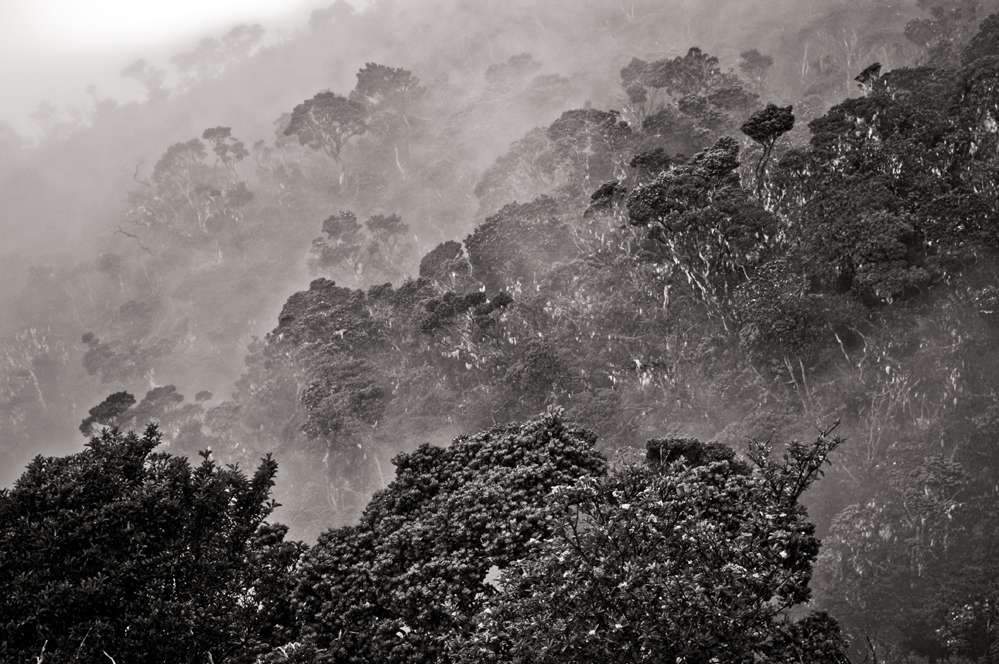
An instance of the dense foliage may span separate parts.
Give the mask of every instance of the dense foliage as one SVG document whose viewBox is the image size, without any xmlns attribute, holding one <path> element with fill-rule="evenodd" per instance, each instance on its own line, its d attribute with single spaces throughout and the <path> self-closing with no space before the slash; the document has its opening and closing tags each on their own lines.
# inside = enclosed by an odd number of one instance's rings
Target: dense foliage
<svg viewBox="0 0 999 664">
<path fill-rule="evenodd" d="M 792 621 L 787 611 L 809 597 L 808 583 L 819 544 L 798 500 L 839 442 L 822 437 L 811 448 L 795 443 L 781 462 L 772 461 L 767 445 L 755 446 L 751 455 L 754 468 L 734 459 L 734 451 L 719 445 L 705 446 L 694 440 L 649 440 L 646 464 L 626 464 L 604 477 L 589 477 L 555 491 L 556 518 L 553 537 L 537 542 L 534 550 L 509 568 L 500 579 L 500 592 L 485 604 L 472 635 L 456 643 L 457 662 L 650 662 L 845 661 L 844 642 L 834 621 L 821 611 Z"/>
<path fill-rule="evenodd" d="M 250 478 L 233 468 L 221 468 L 206 455 L 200 466 L 192 467 L 185 458 L 153 452 L 162 437 L 152 425 L 141 436 L 105 429 L 91 440 L 84 452 L 63 458 L 36 457 L 12 489 L 0 491 L 0 574 L 1 658 L 5 661 L 97 661 L 103 656 L 117 660 L 142 662 L 175 661 L 252 661 L 253 653 L 268 648 L 259 638 L 262 633 L 280 631 L 272 612 L 282 601 L 266 568 L 290 562 L 282 541 L 284 530 L 262 524 L 274 506 L 268 499 L 277 464 L 268 457 Z"/>
<path fill-rule="evenodd" d="M 999 141 L 999 23 L 995 0 L 890 0 L 810 3 L 807 13 L 778 0 L 697 3 L 648 0 L 375 1 L 360 12 L 342 0 L 313 14 L 308 27 L 265 46 L 260 26 L 240 26 L 173 58 L 176 76 L 140 59 L 121 73 L 145 89 L 141 104 L 98 98 L 74 124 L 55 107 L 39 107 L 37 142 L 0 126 L 0 222 L 5 233 L 0 300 L 0 472 L 9 483 L 32 455 L 78 451 L 80 432 L 121 451 L 155 442 L 102 431 L 157 425 L 166 452 L 128 456 L 137 483 L 120 496 L 67 471 L 83 502 L 52 517 L 131 508 L 162 481 L 184 484 L 200 472 L 240 487 L 235 470 L 183 464 L 208 447 L 219 462 L 246 466 L 271 453 L 283 466 L 273 490 L 294 536 L 318 544 L 306 554 L 276 526 L 248 526 L 217 564 L 233 571 L 176 600 L 202 609 L 186 614 L 141 612 L 131 598 L 119 603 L 142 625 L 161 618 L 192 632 L 176 656 L 348 661 L 659 658 L 838 661 L 843 637 L 857 661 L 993 660 L 996 652 L 999 375 Z M 99 616 L 84 644 L 90 617 L 59 617 L 71 628 L 16 626 L 19 659 L 73 649 L 132 648 L 127 623 Z M 773 494 L 797 463 L 809 480 L 817 467 L 795 443 L 836 422 L 844 439 L 825 478 L 791 497 Z M 686 450 L 683 464 L 624 465 L 605 473 L 597 452 L 639 447 L 652 438 Z M 99 467 L 93 442 L 82 455 L 46 461 L 45 469 Z M 524 512 L 503 548 L 495 531 L 508 509 Z M 39 552 L 54 569 L 67 556 L 54 534 Z M 16 519 L 3 535 L 13 555 L 27 555 Z M 28 617 L 51 595 L 16 594 Z M 248 612 L 248 591 L 265 587 L 273 599 Z M 756 630 L 736 633 L 704 605 Z M 91 577 L 70 577 L 58 587 L 75 594 Z M 574 450 L 574 461 L 553 469 L 545 460 Z M 266 561 L 268 572 L 249 584 L 247 570 Z M 744 441 L 771 440 L 773 459 Z M 504 574 L 498 586 L 481 582 L 492 566 Z M 709 549 L 683 549 L 689 530 Z M 816 523 L 813 533 L 798 507 L 799 496 Z M 629 568 L 607 550 L 630 551 Z M 36 460 L 25 478 L 47 476 Z"/>
<path fill-rule="evenodd" d="M 359 524 L 325 532 L 303 561 L 295 596 L 300 625 L 307 642 L 315 646 L 322 657 L 337 662 L 439 662 L 448 641 L 457 633 L 466 632 L 492 587 L 482 584 L 491 568 L 505 566 L 527 555 L 529 543 L 549 536 L 553 514 L 548 496 L 552 488 L 604 472 L 605 462 L 593 449 L 593 434 L 566 426 L 557 412 L 550 412 L 538 420 L 493 429 L 473 436 L 457 438 L 448 448 L 425 446 L 396 458 L 397 478 L 374 496 L 362 515 Z"/>
<path fill-rule="evenodd" d="M 327 530 L 312 549 L 283 541 L 287 528 L 263 523 L 273 506 L 267 499 L 277 467 L 268 457 L 250 479 L 234 468 L 219 468 L 205 451 L 203 464 L 193 469 L 185 458 L 152 451 L 162 439 L 152 424 L 142 437 L 105 428 L 79 455 L 34 460 L 12 490 L 0 492 L 0 570 L 3 574 L 4 661 L 93 661 L 102 656 L 130 661 L 306 661 L 345 662 L 550 661 L 661 661 L 663 657 L 734 662 L 760 658 L 842 662 L 845 645 L 833 620 L 821 612 L 791 621 L 788 610 L 805 601 L 818 543 L 798 501 L 839 442 L 823 437 L 810 447 L 792 443 L 782 462 L 771 461 L 769 445 L 756 445 L 750 453 L 753 469 L 723 445 L 687 440 L 649 440 L 646 463 L 620 465 L 610 472 L 592 433 L 565 424 L 560 410 L 549 410 L 541 418 L 457 438 L 446 448 L 426 445 L 396 458 L 397 478 L 374 496 L 356 525 Z"/>
</svg>

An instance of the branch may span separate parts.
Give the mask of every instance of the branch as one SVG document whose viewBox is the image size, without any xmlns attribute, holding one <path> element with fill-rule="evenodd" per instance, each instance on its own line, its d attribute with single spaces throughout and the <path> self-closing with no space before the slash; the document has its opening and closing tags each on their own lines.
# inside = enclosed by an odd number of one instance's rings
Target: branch
<svg viewBox="0 0 999 664">
<path fill-rule="evenodd" d="M 142 161 L 136 164 L 135 170 L 133 174 L 133 180 L 138 183 L 143 185 L 152 190 L 155 191 L 155 189 L 148 181 L 141 180 L 137 177 L 139 168 L 142 164 Z"/>
<path fill-rule="evenodd" d="M 112 234 L 121 234 L 128 237 L 135 239 L 139 247 L 151 255 L 154 253 L 148 248 L 141 243 L 141 239 L 137 235 L 129 233 L 125 231 L 119 226 L 118 230 Z"/>
</svg>

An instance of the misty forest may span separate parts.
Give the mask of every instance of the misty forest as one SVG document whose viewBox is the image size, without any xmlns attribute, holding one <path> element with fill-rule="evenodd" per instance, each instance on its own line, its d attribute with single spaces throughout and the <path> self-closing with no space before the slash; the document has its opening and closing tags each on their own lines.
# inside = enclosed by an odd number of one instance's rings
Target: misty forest
<svg viewBox="0 0 999 664">
<path fill-rule="evenodd" d="M 999 0 L 375 0 L 362 8 L 337 0 L 294 30 L 268 42 L 266 25 L 237 25 L 163 61 L 124 62 L 120 76 L 144 92 L 141 101 L 119 102 L 90 87 L 85 105 L 39 104 L 29 133 L 0 123 L 0 575 L 0 661 L 150 663 L 859 663 L 999 662 Z"/>
</svg>

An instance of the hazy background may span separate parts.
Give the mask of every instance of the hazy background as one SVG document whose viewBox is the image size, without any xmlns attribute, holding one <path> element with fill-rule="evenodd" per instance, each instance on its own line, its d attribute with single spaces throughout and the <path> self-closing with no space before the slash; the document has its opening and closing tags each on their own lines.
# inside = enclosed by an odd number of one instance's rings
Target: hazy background
<svg viewBox="0 0 999 664">
<path fill-rule="evenodd" d="M 219 35 L 234 25 L 242 23 L 260 23 L 269 31 L 264 43 L 273 42 L 284 33 L 303 26 L 312 10 L 327 4 L 319 0 L 145 0 L 139 2 L 120 0 L 4 0 L 0 5 L 0 87 L 4 92 L 0 99 L 0 120 L 5 120 L 22 133 L 37 134 L 28 115 L 44 100 L 61 107 L 70 104 L 85 105 L 90 99 L 87 88 L 93 84 L 99 97 L 113 97 L 122 102 L 140 100 L 144 93 L 138 83 L 121 79 L 119 72 L 140 56 L 151 62 L 165 62 L 173 54 L 191 48 L 202 38 Z M 351 4 L 361 8 L 365 3 L 359 0 Z"/>
</svg>

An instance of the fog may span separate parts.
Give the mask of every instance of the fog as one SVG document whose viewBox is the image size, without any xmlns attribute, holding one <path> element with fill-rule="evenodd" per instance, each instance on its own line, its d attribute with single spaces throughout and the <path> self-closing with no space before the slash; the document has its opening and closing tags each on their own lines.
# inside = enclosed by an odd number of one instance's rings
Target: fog
<svg viewBox="0 0 999 664">
<path fill-rule="evenodd" d="M 172 55 L 188 49 L 207 37 L 217 37 L 236 24 L 267 24 L 270 42 L 278 41 L 305 23 L 310 12 L 321 4 L 304 0 L 297 2 L 225 2 L 128 3 L 111 0 L 83 3 L 48 0 L 33 2 L 11 0 L 0 6 L 0 82 L 5 92 L 0 105 L 0 118 L 31 138 L 38 138 L 39 129 L 29 117 L 44 100 L 70 113 L 85 114 L 96 96 L 100 99 L 114 98 L 120 102 L 140 101 L 145 94 L 140 84 L 122 78 L 119 72 L 138 58 L 166 63 Z"/>
<path fill-rule="evenodd" d="M 201 389 L 225 398 L 240 373 L 248 341 L 271 330 L 286 296 L 309 285 L 305 256 L 324 216 L 349 203 L 360 218 L 367 212 L 399 213 L 411 229 L 413 246 L 405 263 L 395 266 L 392 282 L 415 275 L 420 256 L 443 240 L 461 240 L 490 209 L 479 207 L 471 193 L 477 179 L 507 147 L 534 126 L 546 126 L 564 110 L 588 103 L 597 108 L 622 109 L 618 71 L 633 58 L 676 57 L 695 45 L 720 58 L 723 68 L 735 68 L 740 52 L 751 47 L 779 55 L 767 90 L 776 101 L 792 100 L 804 83 L 799 60 L 820 48 L 834 58 L 839 37 L 862 41 L 861 14 L 873 11 L 862 2 L 712 2 L 638 3 L 506 3 L 503 7 L 436 1 L 379 3 L 354 17 L 314 14 L 307 2 L 279 17 L 273 7 L 243 5 L 227 24 L 221 8 L 178 5 L 172 15 L 141 12 L 109 3 L 89 4 L 86 12 L 57 4 L 5 4 L 4 109 L 14 128 L 5 139 L 0 215 L 5 288 L 0 313 L 5 334 L 41 328 L 61 343 L 59 402 L 33 414 L 42 433 L 23 439 L 2 477 L 8 483 L 31 454 L 73 450 L 83 441 L 72 433 L 86 412 L 112 391 L 174 384 L 190 400 Z M 130 200 L 148 188 L 153 168 L 169 145 L 200 137 L 205 127 L 226 126 L 246 147 L 273 142 L 276 121 L 319 90 L 350 91 L 357 71 L 369 61 L 411 69 L 428 89 L 419 120 L 426 128 L 407 168 L 451 171 L 450 181 L 418 184 L 406 172 L 396 185 L 346 196 L 305 185 L 296 201 L 288 201 L 273 173 L 287 161 L 267 163 L 259 149 L 240 163 L 238 175 L 256 194 L 244 213 L 257 230 L 195 242 L 185 234 L 169 238 L 129 217 Z M 123 381 L 98 381 L 81 372 L 81 334 L 130 334 L 107 317 L 134 300 L 156 303 L 141 325 L 133 352 L 173 340 L 175 350 Z M 203 38 L 222 39 L 234 24 L 264 18 L 266 34 L 210 72 L 182 72 L 170 58 L 196 48 Z M 530 66 L 507 81 L 499 94 L 484 87 L 483 73 L 521 53 L 530 53 Z M 559 76 L 557 87 L 534 102 L 517 88 L 536 75 Z M 306 149 L 297 153 L 319 178 L 338 176 Z M 882 21 L 897 27 L 918 9 L 898 3 Z M 455 132 L 460 142 L 442 155 L 439 132 Z M 852 89 L 850 70 L 844 84 L 826 91 L 828 103 Z M 120 72 L 140 58 L 147 63 L 126 79 Z M 377 274 L 344 285 L 370 285 Z M 146 75 L 161 72 L 153 88 Z M 498 205 L 519 198 L 513 190 Z"/>
<path fill-rule="evenodd" d="M 12 416 L 21 437 L 2 473 L 8 483 L 31 454 L 76 450 L 84 442 L 74 431 L 90 409 L 111 392 L 174 385 L 190 400 L 203 389 L 224 400 L 242 371 L 248 342 L 270 331 L 287 296 L 308 286 L 307 253 L 324 217 L 348 205 L 362 220 L 371 214 L 399 213 L 411 232 L 409 255 L 392 269 L 346 281 L 344 285 L 366 287 L 386 277 L 395 283 L 417 275 L 420 257 L 442 240 L 460 240 L 498 206 L 542 191 L 503 189 L 493 208 L 480 204 L 472 192 L 480 177 L 511 144 L 535 126 L 545 127 L 566 110 L 583 106 L 621 110 L 626 99 L 617 74 L 632 58 L 675 58 L 694 45 L 718 57 L 724 70 L 736 67 L 741 52 L 752 47 L 777 56 L 766 87 L 768 98 L 791 103 L 809 84 L 809 50 L 852 67 L 811 99 L 822 107 L 855 90 L 851 80 L 865 53 L 902 64 L 919 55 L 896 36 L 881 44 L 871 41 L 878 30 L 898 29 L 920 11 L 914 4 L 769 0 L 654 3 L 486 3 L 426 1 L 376 3 L 352 16 L 349 4 L 324 8 L 303 3 L 279 17 L 272 6 L 245 4 L 226 23 L 222 8 L 179 5 L 170 17 L 97 2 L 84 13 L 70 5 L 5 3 L 3 77 L 10 129 L 4 133 L 0 215 L 4 282 L 0 319 L 5 336 L 35 329 L 58 340 L 58 397 L 40 400 L 43 410 Z M 419 139 L 404 138 L 410 162 L 378 153 L 366 178 L 384 167 L 399 169 L 400 178 L 367 187 L 359 175 L 350 193 L 321 183 L 344 175 L 341 167 L 292 144 L 277 153 L 279 119 L 322 89 L 348 94 L 359 69 L 369 62 L 410 69 L 428 90 L 421 99 Z M 206 128 L 225 126 L 249 151 L 230 177 L 246 183 L 254 198 L 237 215 L 250 225 L 200 239 L 134 218 L 135 204 L 149 188 L 155 165 L 170 145 L 200 137 Z M 103 381 L 81 369 L 85 332 L 126 345 L 141 355 L 152 347 L 173 348 L 148 364 Z M 236 53 L 205 55 L 214 70 L 181 70 L 173 56 L 196 52 L 202 38 L 222 39 L 235 26 L 263 19 L 264 33 Z M 488 69 L 530 53 L 525 69 L 512 68 L 499 89 L 483 78 Z M 149 303 L 141 322 L 113 320 L 131 302 Z M 525 87 L 534 76 L 549 76 L 553 89 L 532 91 Z M 300 161 L 299 183 L 287 181 L 289 155 Z M 357 151 L 386 149 L 361 139 L 346 149 Z"/>
<path fill-rule="evenodd" d="M 994 144 L 968 72 L 994 55 L 975 34 L 996 3 L 913 0 L 380 0 L 340 3 L 176 3 L 174 15 L 137 12 L 135 5 L 7 3 L 0 7 L 0 235 L 0 484 L 10 486 L 32 456 L 77 453 L 101 427 L 161 427 L 164 451 L 195 458 L 201 449 L 246 469 L 271 452 L 279 463 L 277 518 L 310 543 L 325 529 L 354 522 L 373 493 L 391 481 L 394 455 L 557 407 L 596 433 L 606 454 L 672 435 L 724 442 L 744 454 L 748 440 L 770 440 L 778 449 L 834 427 L 846 440 L 825 477 L 805 497 L 820 536 L 847 543 L 850 532 L 912 532 L 913 550 L 942 561 L 952 513 L 990 506 L 995 422 L 995 331 Z M 859 596 L 829 557 L 814 583 L 819 603 L 846 611 L 854 631 L 870 614 L 843 608 Z M 759 140 L 747 121 L 793 108 L 794 123 Z M 923 478 L 932 534 L 908 515 Z M 963 467 L 960 494 L 937 488 L 950 462 Z M 908 636 L 878 636 L 902 653 Z M 310 123 L 323 112 L 336 119 L 320 131 Z"/>
</svg>

